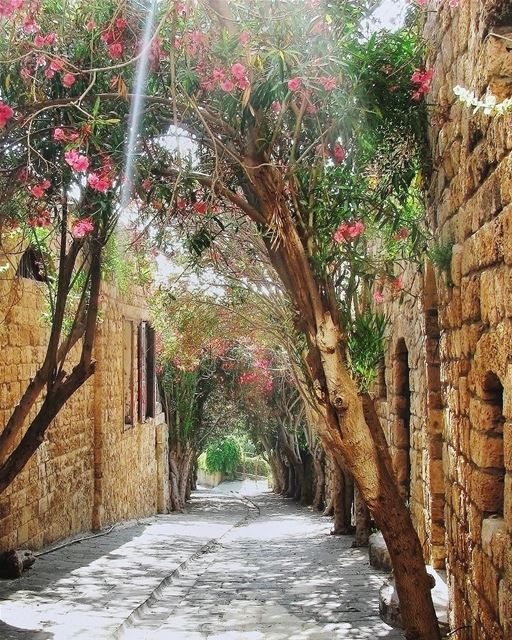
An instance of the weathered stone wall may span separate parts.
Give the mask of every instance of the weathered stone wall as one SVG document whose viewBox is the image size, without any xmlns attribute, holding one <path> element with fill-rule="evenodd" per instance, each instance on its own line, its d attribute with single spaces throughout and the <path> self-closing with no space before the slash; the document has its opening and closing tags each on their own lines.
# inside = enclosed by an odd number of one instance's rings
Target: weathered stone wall
<svg viewBox="0 0 512 640">
<path fill-rule="evenodd" d="M 44 442 L 23 471 L 0 498 L 0 549 L 26 547 L 37 549 L 56 540 L 93 527 L 99 527 L 122 519 L 146 515 L 166 508 L 165 460 L 166 456 L 166 426 L 159 417 L 125 428 L 123 410 L 123 318 L 128 317 L 133 320 L 134 332 L 139 321 L 148 317 L 143 297 L 132 296 L 130 300 L 123 299 L 112 287 L 104 286 L 101 297 L 100 323 L 94 356 L 97 361 L 97 372 L 69 401 L 48 430 Z M 44 358 L 48 329 L 43 319 L 45 285 L 26 278 L 0 279 L 0 424 L 4 424 L 27 384 Z M 134 383 L 137 390 L 137 360 L 135 351 L 134 366 Z"/>
<path fill-rule="evenodd" d="M 512 366 L 512 297 L 512 117 L 497 118 L 475 113 L 454 99 L 453 86 L 460 85 L 472 89 L 481 97 L 489 87 L 500 99 L 512 94 L 512 9 L 509 0 L 462 1 L 456 11 L 445 4 L 437 13 L 429 13 L 425 31 L 430 47 L 429 65 L 434 68 L 434 80 L 429 100 L 440 108 L 430 130 L 430 143 L 435 172 L 430 194 L 431 219 L 436 236 L 443 242 L 454 242 L 450 277 L 444 277 L 440 290 L 439 320 L 442 331 L 440 350 L 446 405 L 446 426 L 445 462 L 447 510 L 446 514 L 448 565 L 452 599 L 452 627 L 469 626 L 457 637 L 487 640 L 512 637 L 512 458 Z"/>
<path fill-rule="evenodd" d="M 512 217 L 512 116 L 488 117 L 457 102 L 452 88 L 459 84 L 482 96 L 489 87 L 500 99 L 512 95 L 512 10 L 509 0 L 468 0 L 451 9 L 446 1 L 426 13 L 425 33 L 428 43 L 427 67 L 434 69 L 432 89 L 426 100 L 433 106 L 429 135 L 434 173 L 429 194 L 429 218 L 436 242 L 452 247 L 451 260 L 446 272 L 438 271 L 436 294 L 434 277 L 427 269 L 423 275 L 404 274 L 405 288 L 411 288 L 416 297 L 400 305 L 396 302 L 388 308 L 392 315 L 384 381 L 379 386 L 381 396 L 386 385 L 388 397 L 379 399 L 379 410 L 386 429 L 397 470 L 403 485 L 404 464 L 401 438 L 407 439 L 401 426 L 403 403 L 396 390 L 403 390 L 404 344 L 407 352 L 410 385 L 411 509 L 428 560 L 435 565 L 443 559 L 442 536 L 445 527 L 446 557 L 451 599 L 451 626 L 459 640 L 502 640 L 512 637 Z M 445 491 L 444 528 L 443 523 L 443 475 Z M 443 405 L 443 421 L 438 409 Z"/>
<path fill-rule="evenodd" d="M 379 384 L 376 389 L 377 407 L 390 447 L 394 469 L 404 497 L 409 503 L 414 523 L 422 544 L 425 561 L 437 568 L 444 568 L 445 553 L 444 506 L 444 486 L 442 462 L 443 422 L 440 388 L 439 353 L 439 329 L 437 319 L 437 299 L 434 275 L 430 265 L 426 264 L 422 267 L 410 266 L 401 274 L 403 293 L 384 305 L 383 311 L 392 319 L 387 328 L 385 361 Z"/>
</svg>

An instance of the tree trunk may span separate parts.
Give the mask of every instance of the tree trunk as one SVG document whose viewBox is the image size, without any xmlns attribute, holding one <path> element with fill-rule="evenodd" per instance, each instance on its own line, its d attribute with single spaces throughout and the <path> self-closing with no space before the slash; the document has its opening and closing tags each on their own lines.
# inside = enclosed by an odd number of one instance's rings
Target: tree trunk
<svg viewBox="0 0 512 640">
<path fill-rule="evenodd" d="M 337 461 L 333 461 L 333 474 L 332 489 L 334 516 L 333 530 L 331 532 L 332 535 L 344 535 L 350 533 L 350 506 L 347 511 L 347 496 L 349 489 L 347 486 L 347 477 L 341 466 Z"/>
<path fill-rule="evenodd" d="M 302 238 L 284 199 L 279 199 L 285 187 L 281 172 L 264 164 L 259 157 L 252 173 L 252 188 L 256 189 L 261 211 L 270 230 L 274 229 L 273 219 L 279 218 L 279 231 L 282 241 L 276 243 L 272 233 L 263 237 L 271 260 L 295 306 L 297 328 L 307 339 L 306 361 L 318 413 L 324 416 L 324 421 L 318 421 L 322 429 L 322 440 L 327 441 L 339 464 L 345 464 L 347 471 L 351 474 L 386 541 L 393 564 L 403 622 L 408 640 L 440 640 L 440 633 L 430 591 L 430 580 L 426 570 L 419 540 L 391 469 L 391 461 L 382 429 L 373 407 L 369 408 L 366 398 L 361 401 L 356 383 L 350 375 L 345 362 L 345 337 L 340 326 L 340 319 L 335 296 L 329 281 L 317 275 L 309 262 L 307 240 Z M 248 166 L 255 160 L 247 157 Z"/>
<path fill-rule="evenodd" d="M 356 528 L 355 539 L 352 545 L 354 547 L 364 547 L 368 546 L 370 531 L 370 527 L 371 521 L 370 514 L 361 496 L 359 491 L 356 486 L 354 496 L 355 506 Z"/>
<path fill-rule="evenodd" d="M 320 446 L 317 446 L 312 458 L 315 471 L 315 487 L 313 501 L 312 505 L 315 510 L 321 511 L 324 505 L 325 478 L 324 463 L 325 454 L 323 450 Z"/>
</svg>

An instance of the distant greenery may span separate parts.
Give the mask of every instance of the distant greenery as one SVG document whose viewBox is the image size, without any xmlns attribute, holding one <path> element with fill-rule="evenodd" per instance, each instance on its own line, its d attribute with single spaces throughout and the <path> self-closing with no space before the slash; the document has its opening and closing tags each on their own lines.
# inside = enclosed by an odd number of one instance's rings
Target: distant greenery
<svg viewBox="0 0 512 640">
<path fill-rule="evenodd" d="M 242 449 L 238 440 L 233 437 L 229 436 L 224 438 L 213 441 L 208 447 L 205 453 L 205 462 L 206 470 L 211 473 L 220 472 L 229 477 L 232 477 L 242 461 Z"/>
</svg>

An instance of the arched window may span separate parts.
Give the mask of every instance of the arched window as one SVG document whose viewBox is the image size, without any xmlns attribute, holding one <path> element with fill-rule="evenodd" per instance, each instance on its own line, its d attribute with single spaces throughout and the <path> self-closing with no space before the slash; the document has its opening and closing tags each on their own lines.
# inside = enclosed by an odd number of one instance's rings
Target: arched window
<svg viewBox="0 0 512 640">
<path fill-rule="evenodd" d="M 41 282 L 49 282 L 46 273 L 44 260 L 40 251 L 36 248 L 32 247 L 28 247 L 22 256 L 18 266 L 16 274 L 17 276 L 34 280 Z"/>
</svg>

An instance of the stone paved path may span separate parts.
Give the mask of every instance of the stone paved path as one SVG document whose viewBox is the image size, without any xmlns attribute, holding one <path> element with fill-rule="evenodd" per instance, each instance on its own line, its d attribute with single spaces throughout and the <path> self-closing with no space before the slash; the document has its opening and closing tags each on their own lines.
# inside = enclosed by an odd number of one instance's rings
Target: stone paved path
<svg viewBox="0 0 512 640">
<path fill-rule="evenodd" d="M 131 526 L 115 529 L 108 535 L 76 544 L 40 557 L 32 570 L 19 580 L 0 582 L 0 638 L 16 640 L 262 640 L 354 640 L 401 639 L 402 635 L 381 622 L 378 616 L 377 593 L 386 576 L 369 567 L 366 551 L 350 549 L 351 538 L 329 536 L 327 519 L 269 493 L 250 496 L 261 512 L 229 491 L 237 486 L 226 483 L 215 491 L 200 490 L 196 495 L 190 513 L 150 518 Z"/>
</svg>

